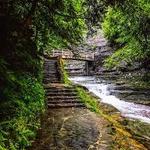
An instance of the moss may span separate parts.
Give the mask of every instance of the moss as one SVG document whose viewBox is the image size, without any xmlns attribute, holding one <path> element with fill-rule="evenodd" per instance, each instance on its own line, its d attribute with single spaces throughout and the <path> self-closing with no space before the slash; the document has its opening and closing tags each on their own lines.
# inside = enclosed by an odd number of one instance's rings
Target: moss
<svg viewBox="0 0 150 150">
<path fill-rule="evenodd" d="M 134 120 L 130 120 L 126 118 L 127 119 L 125 119 L 122 121 L 121 122 L 122 126 L 123 124 L 127 130 L 131 133 L 132 133 L 132 136 L 142 143 L 144 145 L 149 149 L 150 149 L 150 138 L 149 140 L 150 134 L 150 128 L 149 124 L 139 121 Z"/>
<path fill-rule="evenodd" d="M 81 101 L 85 103 L 87 107 L 88 108 L 93 111 L 97 113 L 101 113 L 100 112 L 99 106 L 97 102 L 94 98 L 87 94 L 87 93 L 84 89 L 80 87 L 76 87 L 78 94 L 81 99 Z"/>
<path fill-rule="evenodd" d="M 64 68 L 64 60 L 62 58 L 58 58 L 58 62 L 60 73 L 61 78 L 61 82 L 67 84 L 65 85 L 69 85 L 72 84 L 70 80 L 69 79 L 68 80 L 69 76 L 67 72 Z"/>
</svg>

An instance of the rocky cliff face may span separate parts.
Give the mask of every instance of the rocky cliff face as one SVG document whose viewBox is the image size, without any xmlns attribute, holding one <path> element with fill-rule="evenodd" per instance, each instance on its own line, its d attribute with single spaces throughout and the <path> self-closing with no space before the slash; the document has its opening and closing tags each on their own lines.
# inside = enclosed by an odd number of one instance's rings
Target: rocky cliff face
<svg viewBox="0 0 150 150">
<path fill-rule="evenodd" d="M 88 50 L 90 51 L 94 51 L 95 53 L 95 74 L 111 73 L 112 74 L 129 73 L 131 72 L 136 74 L 137 73 L 145 73 L 149 72 L 150 65 L 149 61 L 144 60 L 144 64 L 139 62 L 135 62 L 131 64 L 130 65 L 123 61 L 122 62 L 119 67 L 120 68 L 114 68 L 110 70 L 106 69 L 104 66 L 104 60 L 113 54 L 115 50 L 115 48 L 113 48 L 104 36 L 103 32 L 100 30 L 93 36 L 89 37 L 86 41 L 86 42 L 88 46 Z"/>
<path fill-rule="evenodd" d="M 103 72 L 104 71 L 108 71 L 103 67 L 104 61 L 105 59 L 111 55 L 113 51 L 108 42 L 104 37 L 104 36 L 101 30 L 95 34 L 89 37 L 85 40 L 85 43 L 77 47 L 74 52 L 76 56 L 77 55 L 81 53 L 81 52 L 86 54 L 91 52 L 92 53 L 94 52 L 95 57 L 94 68 L 92 63 L 91 67 L 89 69 L 91 74 L 94 73 L 98 74 Z M 82 61 L 68 60 L 67 62 L 66 60 L 66 65 L 65 69 L 68 71 L 70 75 L 86 75 L 86 62 Z"/>
<path fill-rule="evenodd" d="M 95 55 L 95 73 L 98 74 L 108 71 L 107 69 L 103 67 L 104 63 L 104 60 L 108 57 L 112 55 L 113 51 L 113 50 L 110 45 L 109 43 L 104 36 L 102 31 L 101 30 L 99 31 L 93 36 L 87 39 L 87 43 L 90 48 L 92 48 L 89 50 L 94 51 Z"/>
<path fill-rule="evenodd" d="M 68 73 L 70 76 L 77 75 L 85 75 L 85 68 L 86 62 L 84 61 L 70 60 L 66 60 L 65 63 L 65 69 Z"/>
</svg>

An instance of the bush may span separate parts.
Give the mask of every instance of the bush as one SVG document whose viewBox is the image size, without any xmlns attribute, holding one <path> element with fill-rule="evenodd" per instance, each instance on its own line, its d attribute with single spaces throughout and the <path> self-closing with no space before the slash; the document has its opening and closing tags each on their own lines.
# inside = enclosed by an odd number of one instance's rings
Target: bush
<svg viewBox="0 0 150 150">
<path fill-rule="evenodd" d="M 13 117 L 10 117 L 10 115 L 6 116 L 6 118 L 1 121 L 0 126 L 0 145 L 1 145 L 0 149 L 4 150 L 7 149 L 13 150 L 18 149 L 23 149 L 31 144 L 30 140 L 34 138 L 36 134 L 36 131 L 40 124 L 40 116 L 42 112 L 43 112 L 45 107 L 44 98 L 44 91 L 43 87 L 39 81 L 35 78 L 34 78 L 29 75 L 22 75 L 22 76 L 15 78 L 18 80 L 13 79 L 16 84 L 16 85 L 10 93 L 9 89 L 5 90 L 5 94 L 11 94 L 11 100 L 6 102 L 5 107 L 2 107 L 3 103 L 1 103 L 1 110 L 7 106 L 7 111 L 9 114 L 13 113 Z M 17 89 L 15 88 L 18 87 L 18 91 L 12 91 Z M 6 109 L 4 112 L 6 113 Z M 11 108 L 10 106 L 11 103 Z"/>
<path fill-rule="evenodd" d="M 124 3 L 119 2 L 114 5 L 115 6 L 108 7 L 107 12 L 105 15 L 103 25 L 102 25 L 105 35 L 114 46 L 116 50 L 112 56 L 105 61 L 105 66 L 109 68 L 118 67 L 123 63 L 121 62 L 126 62 L 126 64 L 131 64 L 134 62 L 140 62 L 144 63 L 144 62 L 149 60 L 150 52 L 150 36 L 149 32 L 150 26 L 149 21 L 150 15 L 148 11 L 150 12 L 150 4 L 145 0 L 127 1 L 127 0 L 123 2 Z"/>
</svg>

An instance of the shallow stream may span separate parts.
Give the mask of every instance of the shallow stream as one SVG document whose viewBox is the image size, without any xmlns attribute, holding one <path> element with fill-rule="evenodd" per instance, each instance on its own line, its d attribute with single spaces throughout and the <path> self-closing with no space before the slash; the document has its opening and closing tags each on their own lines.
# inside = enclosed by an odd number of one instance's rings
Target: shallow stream
<svg viewBox="0 0 150 150">
<path fill-rule="evenodd" d="M 134 119 L 137 119 L 147 123 L 150 123 L 150 106 L 148 105 L 135 103 L 134 101 L 135 99 L 140 102 L 142 101 L 147 102 L 149 102 L 150 97 L 149 99 L 150 94 L 149 91 L 137 91 L 129 87 L 123 88 L 126 86 L 124 85 L 117 85 L 114 83 L 110 81 L 109 82 L 104 79 L 102 79 L 92 76 L 80 76 L 76 77 L 70 77 L 70 80 L 76 83 L 86 87 L 90 92 L 92 92 L 100 98 L 103 103 L 106 103 L 111 105 L 118 109 L 121 113 L 122 116 Z M 130 100 L 134 98 L 134 100 Z"/>
</svg>

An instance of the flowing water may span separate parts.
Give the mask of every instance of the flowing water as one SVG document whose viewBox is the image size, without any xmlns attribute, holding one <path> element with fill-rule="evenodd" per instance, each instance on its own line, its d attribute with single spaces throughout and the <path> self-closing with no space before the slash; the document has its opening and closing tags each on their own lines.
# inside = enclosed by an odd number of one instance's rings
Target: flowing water
<svg viewBox="0 0 150 150">
<path fill-rule="evenodd" d="M 81 76 L 77 77 L 70 77 L 70 80 L 76 83 L 86 87 L 90 92 L 92 92 L 99 97 L 103 103 L 106 103 L 111 105 L 118 109 L 121 112 L 122 116 L 134 119 L 137 119 L 147 123 L 150 123 L 150 106 L 145 105 L 141 104 L 137 104 L 133 102 L 127 101 L 126 101 L 124 97 L 123 99 L 119 98 L 114 94 L 113 95 L 114 88 L 116 85 L 110 81 L 111 82 L 107 82 L 104 80 L 99 79 L 93 76 Z M 139 95 L 140 91 L 137 91 L 136 94 L 134 90 L 135 95 L 135 97 L 137 93 L 137 99 L 139 99 L 141 95 Z M 123 92 L 126 93 L 131 93 L 132 90 L 127 90 Z M 144 92 L 144 97 L 146 97 L 147 96 Z M 149 99 L 149 91 L 148 93 L 148 97 Z"/>
</svg>

